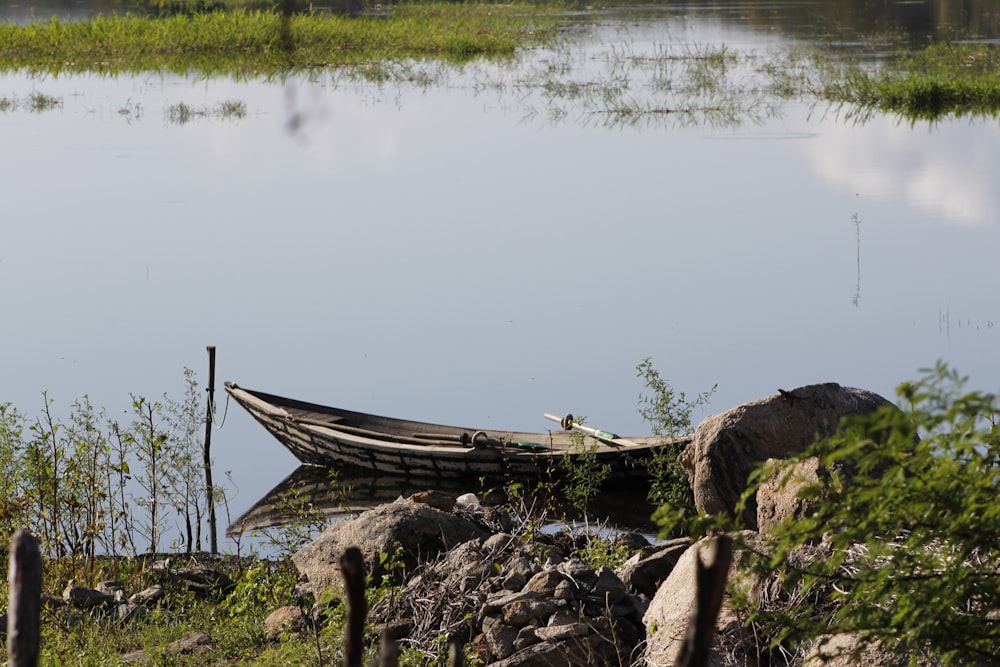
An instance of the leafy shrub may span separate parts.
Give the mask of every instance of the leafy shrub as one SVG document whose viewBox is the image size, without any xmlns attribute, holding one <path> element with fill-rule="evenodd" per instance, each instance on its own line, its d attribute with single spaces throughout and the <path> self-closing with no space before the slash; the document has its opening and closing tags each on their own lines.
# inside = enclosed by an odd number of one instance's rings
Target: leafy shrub
<svg viewBox="0 0 1000 667">
<path fill-rule="evenodd" d="M 997 497 L 1000 492 L 1000 407 L 996 395 L 963 390 L 967 379 L 940 363 L 917 382 L 900 384 L 898 392 L 902 410 L 887 406 L 871 415 L 847 420 L 840 434 L 818 443 L 787 463 L 818 456 L 822 482 L 806 486 L 798 495 L 818 500 L 811 516 L 786 521 L 774 529 L 767 556 L 757 562 L 764 573 L 777 573 L 787 606 L 751 609 L 751 620 L 763 627 L 774 643 L 806 643 L 824 634 L 857 633 L 862 639 L 875 640 L 904 657 L 931 655 L 946 664 L 985 664 L 995 660 L 1000 638 L 1000 508 Z M 801 555 L 806 549 L 821 555 L 803 561 Z"/>
</svg>

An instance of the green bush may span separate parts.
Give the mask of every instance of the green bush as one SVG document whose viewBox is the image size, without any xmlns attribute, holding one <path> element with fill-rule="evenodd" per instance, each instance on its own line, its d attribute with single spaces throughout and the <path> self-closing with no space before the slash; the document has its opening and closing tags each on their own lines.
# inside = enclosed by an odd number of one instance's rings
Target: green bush
<svg viewBox="0 0 1000 667">
<path fill-rule="evenodd" d="M 1000 645 L 1000 537 L 1000 404 L 994 394 L 963 390 L 967 379 L 940 363 L 919 381 L 900 385 L 898 393 L 902 410 L 888 406 L 869 416 L 846 420 L 840 434 L 822 441 L 787 463 L 818 456 L 822 481 L 800 490 L 800 495 L 816 500 L 813 515 L 784 522 L 775 529 L 766 556 L 757 562 L 762 572 L 779 578 L 787 606 L 751 609 L 751 620 L 764 628 L 775 644 L 800 644 L 832 633 L 855 633 L 866 639 L 877 640 L 903 657 L 930 655 L 950 665 L 992 663 Z M 800 556 L 807 549 L 823 556 L 804 560 Z"/>
</svg>

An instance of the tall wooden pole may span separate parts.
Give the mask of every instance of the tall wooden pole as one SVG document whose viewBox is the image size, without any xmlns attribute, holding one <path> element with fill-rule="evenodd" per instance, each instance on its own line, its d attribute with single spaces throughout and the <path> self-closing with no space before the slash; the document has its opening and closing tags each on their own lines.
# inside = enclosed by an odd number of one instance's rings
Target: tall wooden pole
<svg viewBox="0 0 1000 667">
<path fill-rule="evenodd" d="M 211 436 L 213 424 L 214 403 L 215 367 L 215 357 L 216 350 L 215 346 L 208 346 L 209 365 L 207 409 L 205 423 L 204 456 L 204 464 L 208 510 L 210 542 L 210 551 L 213 555 L 218 553 L 214 490 L 212 478 L 212 470 L 210 450 L 211 446 Z"/>
<path fill-rule="evenodd" d="M 36 667 L 39 659 L 42 568 L 40 552 L 36 543 L 30 532 L 22 528 L 11 537 L 9 552 L 9 602 L 7 635 L 8 663 L 11 667 Z"/>
</svg>

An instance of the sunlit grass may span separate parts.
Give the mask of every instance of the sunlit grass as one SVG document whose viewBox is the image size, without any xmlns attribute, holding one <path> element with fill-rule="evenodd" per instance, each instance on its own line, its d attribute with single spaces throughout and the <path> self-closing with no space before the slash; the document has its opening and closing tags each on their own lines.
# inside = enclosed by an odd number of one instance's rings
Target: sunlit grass
<svg viewBox="0 0 1000 667">
<path fill-rule="evenodd" d="M 830 82 L 822 92 L 823 97 L 830 100 L 852 104 L 858 107 L 896 113 L 915 119 L 937 119 L 949 114 L 997 114 L 1000 110 L 1000 49 L 995 46 L 941 43 L 875 71 L 852 67 L 839 78 Z"/>
<path fill-rule="evenodd" d="M 312 14 L 284 16 L 270 11 L 217 12 L 156 18 L 129 16 L 98 17 L 88 21 L 70 22 L 55 19 L 26 25 L 0 24 L 0 69 L 39 72 L 82 71 L 117 72 L 157 71 L 256 74 L 308 68 L 338 67 L 372 60 L 439 59 L 461 61 L 480 56 L 502 57 L 512 55 L 517 48 L 555 36 L 555 18 L 528 5 L 468 4 L 399 5 L 386 17 Z"/>
</svg>

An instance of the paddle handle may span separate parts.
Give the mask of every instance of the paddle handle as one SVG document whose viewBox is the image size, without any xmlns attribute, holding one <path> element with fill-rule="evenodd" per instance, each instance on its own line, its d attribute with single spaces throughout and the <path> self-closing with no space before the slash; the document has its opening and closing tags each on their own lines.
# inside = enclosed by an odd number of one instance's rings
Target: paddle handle
<svg viewBox="0 0 1000 667">
<path fill-rule="evenodd" d="M 545 418 L 558 423 L 566 430 L 575 430 L 602 440 L 613 440 L 618 439 L 618 435 L 598 429 L 582 425 L 575 422 L 571 413 L 563 417 L 559 417 L 550 413 L 543 413 Z"/>
<path fill-rule="evenodd" d="M 557 416 L 550 413 L 544 413 L 545 418 L 558 423 L 562 424 L 563 418 Z"/>
</svg>

